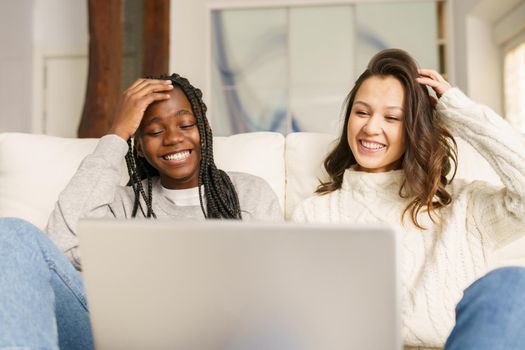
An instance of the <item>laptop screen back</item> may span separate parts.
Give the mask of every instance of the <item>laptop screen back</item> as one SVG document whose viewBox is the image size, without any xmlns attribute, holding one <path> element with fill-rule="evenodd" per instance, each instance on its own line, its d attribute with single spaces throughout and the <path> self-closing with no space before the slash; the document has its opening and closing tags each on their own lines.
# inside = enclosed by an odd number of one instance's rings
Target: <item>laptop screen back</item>
<svg viewBox="0 0 525 350">
<path fill-rule="evenodd" d="M 97 349 L 273 349 L 277 350 L 362 349 L 401 349 L 397 276 L 397 249 L 394 231 L 385 227 L 354 227 L 334 225 L 267 224 L 225 221 L 205 221 L 201 222 L 88 220 L 80 223 L 79 232 L 85 280 L 95 340 Z"/>
</svg>

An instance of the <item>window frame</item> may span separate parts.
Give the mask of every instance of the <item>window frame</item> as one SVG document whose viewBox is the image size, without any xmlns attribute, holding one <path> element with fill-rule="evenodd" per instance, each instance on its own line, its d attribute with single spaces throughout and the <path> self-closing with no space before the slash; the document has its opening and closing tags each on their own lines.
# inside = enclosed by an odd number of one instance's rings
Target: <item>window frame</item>
<svg viewBox="0 0 525 350">
<path fill-rule="evenodd" d="M 500 45 L 500 60 L 501 92 L 501 103 L 504 119 L 507 120 L 506 102 L 505 81 L 505 59 L 507 54 L 519 46 L 525 43 L 525 29 L 524 29 L 518 33 L 504 43 Z M 525 135 L 525 119 L 523 119 L 519 132 Z"/>
</svg>

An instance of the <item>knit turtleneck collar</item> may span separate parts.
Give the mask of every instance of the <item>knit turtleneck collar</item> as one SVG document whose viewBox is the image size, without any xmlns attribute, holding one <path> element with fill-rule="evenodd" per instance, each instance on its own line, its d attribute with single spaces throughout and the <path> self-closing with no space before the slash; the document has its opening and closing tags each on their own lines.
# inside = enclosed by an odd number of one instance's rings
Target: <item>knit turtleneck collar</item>
<svg viewBox="0 0 525 350">
<path fill-rule="evenodd" d="M 384 172 L 379 172 L 375 173 L 355 170 L 355 166 L 353 166 L 345 171 L 341 189 L 345 191 L 372 192 L 392 193 L 398 195 L 399 189 L 405 178 L 403 170 L 395 170 Z"/>
</svg>

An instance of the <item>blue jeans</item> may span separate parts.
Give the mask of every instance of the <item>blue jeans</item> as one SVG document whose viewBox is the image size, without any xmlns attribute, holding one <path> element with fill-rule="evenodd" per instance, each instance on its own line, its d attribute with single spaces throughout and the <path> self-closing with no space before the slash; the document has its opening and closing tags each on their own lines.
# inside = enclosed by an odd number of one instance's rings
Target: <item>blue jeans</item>
<svg viewBox="0 0 525 350">
<path fill-rule="evenodd" d="M 47 237 L 36 227 L 19 219 L 7 218 L 0 218 L 0 349 L 94 349 L 83 283 L 78 273 L 66 258 Z M 512 350 L 525 349 L 525 268 L 511 267 L 494 270 L 474 283 L 465 291 L 464 296 L 456 308 L 456 324 L 446 344 L 446 350 Z"/>
<path fill-rule="evenodd" d="M 94 349 L 84 288 L 80 275 L 64 255 L 48 238 L 44 233 L 34 226 L 21 220 L 12 218 L 0 218 L 0 349 L 90 349 Z"/>
<path fill-rule="evenodd" d="M 525 268 L 519 267 L 507 267 L 494 270 L 479 279 L 466 289 L 462 299 L 456 308 L 456 324 L 445 345 L 445 350 L 467 350 L 472 349 L 485 350 L 504 350 L 525 349 Z"/>
</svg>

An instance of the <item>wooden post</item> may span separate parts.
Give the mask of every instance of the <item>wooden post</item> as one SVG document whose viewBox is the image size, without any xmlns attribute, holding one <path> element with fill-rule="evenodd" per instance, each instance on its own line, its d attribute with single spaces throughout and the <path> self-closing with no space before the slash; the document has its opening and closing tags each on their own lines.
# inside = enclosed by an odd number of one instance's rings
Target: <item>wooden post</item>
<svg viewBox="0 0 525 350">
<path fill-rule="evenodd" d="M 144 21 L 143 44 L 143 62 L 142 67 L 144 76 L 157 76 L 163 74 L 169 74 L 169 47 L 170 13 L 170 0 L 144 0 Z"/>
<path fill-rule="evenodd" d="M 89 137 L 100 137 L 106 134 L 110 126 L 116 110 L 121 91 L 122 47 L 121 4 L 121 0 L 88 0 L 89 42 L 89 66 L 87 86 L 83 111 L 78 131 L 78 137 L 84 138 Z"/>
</svg>

